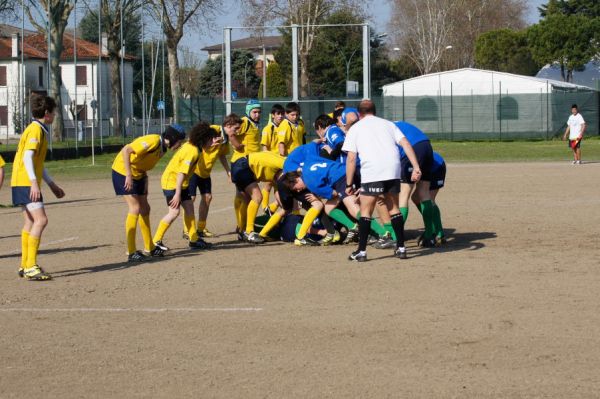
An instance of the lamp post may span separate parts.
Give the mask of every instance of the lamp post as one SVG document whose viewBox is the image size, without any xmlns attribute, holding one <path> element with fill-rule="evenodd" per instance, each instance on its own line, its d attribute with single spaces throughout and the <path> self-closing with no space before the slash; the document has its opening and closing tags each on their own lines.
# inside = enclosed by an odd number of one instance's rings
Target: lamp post
<svg viewBox="0 0 600 399">
<path fill-rule="evenodd" d="M 348 85 L 349 77 L 349 69 L 351 61 L 353 57 L 358 49 L 355 49 L 347 61 L 344 54 L 340 52 L 344 58 L 344 59 L 346 63 L 346 97 L 349 97 Z"/>
</svg>

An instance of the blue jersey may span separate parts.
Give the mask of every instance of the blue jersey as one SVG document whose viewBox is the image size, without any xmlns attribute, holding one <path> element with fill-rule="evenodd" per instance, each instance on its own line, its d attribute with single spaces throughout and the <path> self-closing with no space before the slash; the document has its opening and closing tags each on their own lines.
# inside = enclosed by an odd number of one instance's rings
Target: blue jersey
<svg viewBox="0 0 600 399">
<path fill-rule="evenodd" d="M 334 186 L 336 182 L 345 177 L 346 173 L 345 165 L 337 162 L 322 158 L 318 159 L 312 159 L 307 161 L 302 168 L 302 178 L 308 190 L 318 196 L 327 199 L 331 199 L 333 195 Z"/>
<path fill-rule="evenodd" d="M 321 146 L 322 145 L 318 143 L 311 142 L 295 148 L 287 157 L 284 163 L 283 169 L 283 173 L 287 173 L 301 168 L 305 161 L 305 160 L 316 157 L 319 157 Z"/>
<path fill-rule="evenodd" d="M 339 145 L 340 149 L 343 144 L 345 139 L 345 135 L 343 131 L 339 127 L 335 125 L 330 125 L 326 130 L 324 137 L 326 139 L 325 144 L 329 146 L 333 151 Z M 341 152 L 339 156 L 334 160 L 343 163 L 345 163 L 347 156 L 346 152 Z"/>
<path fill-rule="evenodd" d="M 418 143 L 424 141 L 429 141 L 429 139 L 425 133 L 415 126 L 406 122 L 402 121 L 395 122 L 395 124 L 405 136 L 409 143 L 413 146 Z M 404 149 L 400 146 L 399 147 L 401 157 L 405 157 Z"/>
<path fill-rule="evenodd" d="M 439 172 L 441 168 L 445 165 L 445 161 L 441 155 L 435 152 L 434 152 L 432 169 L 431 171 L 433 175 L 434 175 Z"/>
</svg>

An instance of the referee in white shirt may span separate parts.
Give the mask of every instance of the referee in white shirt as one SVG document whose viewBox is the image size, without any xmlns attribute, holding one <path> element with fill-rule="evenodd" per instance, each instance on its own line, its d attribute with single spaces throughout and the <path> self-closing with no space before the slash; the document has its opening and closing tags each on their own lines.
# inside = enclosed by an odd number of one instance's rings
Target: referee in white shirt
<svg viewBox="0 0 600 399">
<path fill-rule="evenodd" d="M 571 114 L 568 120 L 566 130 L 563 137 L 563 141 L 568 138 L 569 147 L 572 149 L 574 157 L 573 164 L 581 164 L 581 150 L 580 148 L 584 133 L 586 129 L 586 123 L 582 116 L 578 111 L 577 105 L 573 104 L 571 108 Z"/>
<path fill-rule="evenodd" d="M 391 218 L 392 227 L 397 239 L 397 245 L 395 251 L 395 256 L 402 259 L 406 258 L 406 249 L 404 245 L 404 222 L 398 207 L 400 186 L 401 168 L 398 144 L 403 148 L 413 167 L 411 180 L 415 182 L 421 178 L 421 172 L 413 148 L 395 124 L 382 118 L 377 117 L 374 103 L 370 100 L 362 100 L 358 108 L 361 118 L 348 131 L 342 150 L 348 153 L 346 168 L 346 192 L 349 194 L 355 191 L 353 183 L 356 167 L 356 157 L 360 158 L 360 171 L 361 185 L 360 200 L 359 241 L 358 249 L 349 256 L 350 260 L 362 262 L 367 260 L 366 251 L 370 228 L 371 219 L 378 197 L 383 197 Z"/>
</svg>

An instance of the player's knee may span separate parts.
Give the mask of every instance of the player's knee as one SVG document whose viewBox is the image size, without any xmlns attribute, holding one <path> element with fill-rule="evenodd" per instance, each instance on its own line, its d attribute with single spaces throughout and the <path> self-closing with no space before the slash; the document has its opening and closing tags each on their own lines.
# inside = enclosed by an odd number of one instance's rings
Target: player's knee
<svg viewBox="0 0 600 399">
<path fill-rule="evenodd" d="M 44 214 L 45 215 L 40 215 L 36 216 L 33 222 L 33 224 L 37 226 L 38 227 L 45 227 L 48 223 L 48 219 L 46 215 Z"/>
<path fill-rule="evenodd" d="M 204 203 L 205 201 L 207 205 L 211 203 L 213 197 L 211 193 L 208 193 L 203 195 Z"/>
</svg>

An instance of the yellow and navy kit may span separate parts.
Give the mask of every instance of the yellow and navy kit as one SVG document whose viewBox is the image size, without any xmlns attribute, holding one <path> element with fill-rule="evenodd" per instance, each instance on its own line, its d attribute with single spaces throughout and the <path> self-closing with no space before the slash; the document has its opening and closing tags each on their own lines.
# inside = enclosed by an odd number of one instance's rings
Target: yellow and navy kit
<svg viewBox="0 0 600 399">
<path fill-rule="evenodd" d="M 277 129 L 278 140 L 278 144 L 283 143 L 286 149 L 286 153 L 290 153 L 294 149 L 299 146 L 303 144 L 304 137 L 305 133 L 305 129 L 303 120 L 299 118 L 298 123 L 293 123 L 286 119 L 284 119 L 281 123 Z"/>
<path fill-rule="evenodd" d="M 195 174 L 202 178 L 209 178 L 213 167 L 217 160 L 221 156 L 226 156 L 229 154 L 230 148 L 229 144 L 225 142 L 221 144 L 212 146 L 207 149 L 203 149 L 199 156 L 197 164 L 194 170 Z M 219 129 L 214 129 L 220 132 L 220 126 Z M 216 126 L 210 126 L 214 128 Z"/>
<path fill-rule="evenodd" d="M 261 140 L 260 144 L 266 147 L 268 151 L 279 154 L 278 145 L 277 132 L 277 127 L 273 122 L 269 122 L 262 130 Z"/>
<path fill-rule="evenodd" d="M 4 166 L 5 166 L 5 162 L 1 155 L 0 156 L 0 168 Z"/>
<path fill-rule="evenodd" d="M 15 187 L 22 186 L 31 186 L 31 182 L 27 173 L 23 160 L 25 152 L 30 150 L 34 151 L 33 162 L 35 174 L 38 184 L 40 184 L 43 177 L 44 163 L 47 151 L 47 139 L 48 129 L 40 122 L 34 121 L 26 128 L 21 137 L 18 146 L 14 159 L 11 180 L 11 186 Z"/>
<path fill-rule="evenodd" d="M 182 190 L 188 187 L 190 176 L 196 166 L 199 156 L 199 149 L 195 146 L 188 142 L 185 142 L 177 151 L 169 162 L 161 178 L 161 186 L 163 190 L 175 190 L 177 187 L 177 175 L 182 172 L 185 176 L 182 185 Z"/>
<path fill-rule="evenodd" d="M 152 134 L 140 137 L 129 144 L 134 153 L 130 155 L 130 162 L 132 177 L 135 181 L 143 178 L 146 176 L 146 172 L 152 169 L 158 162 L 163 155 L 162 140 L 161 136 L 157 134 Z M 122 175 L 126 175 L 127 173 L 124 166 L 123 157 L 121 153 L 116 156 L 111 169 Z"/>
<path fill-rule="evenodd" d="M 248 154 L 260 151 L 260 132 L 257 124 L 250 120 L 248 117 L 244 116 L 238 133 L 236 135 L 239 142 L 243 145 L 244 151 L 239 151 L 234 149 L 230 162 L 233 163 L 238 159 Z"/>
<path fill-rule="evenodd" d="M 282 170 L 285 158 L 270 152 L 251 153 L 248 157 L 248 164 L 258 181 L 264 182 L 273 181 L 277 173 Z"/>
</svg>

